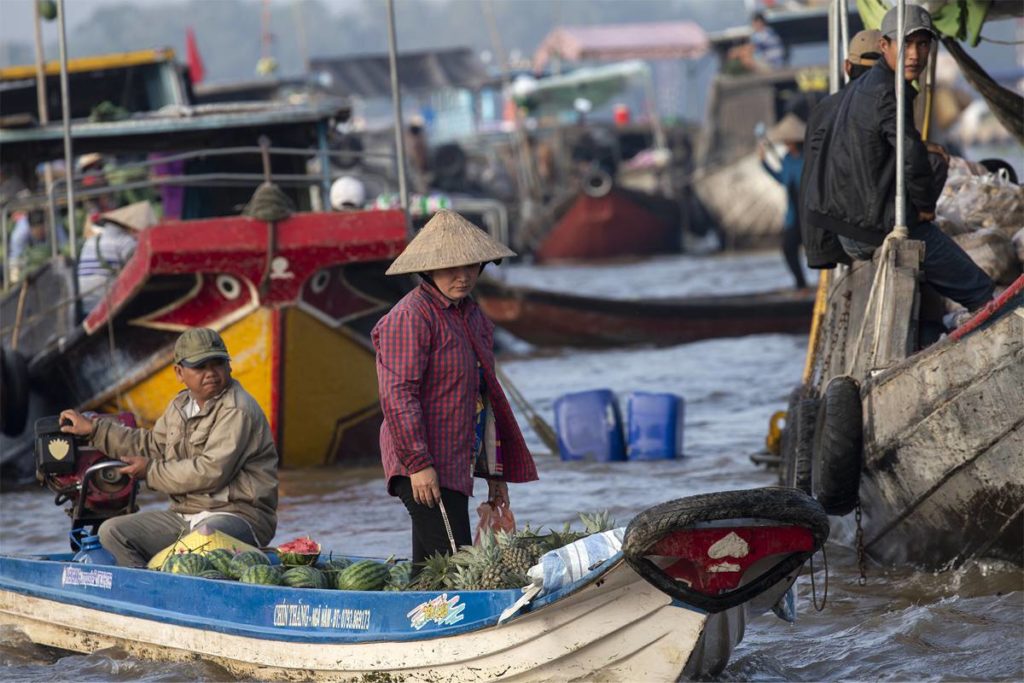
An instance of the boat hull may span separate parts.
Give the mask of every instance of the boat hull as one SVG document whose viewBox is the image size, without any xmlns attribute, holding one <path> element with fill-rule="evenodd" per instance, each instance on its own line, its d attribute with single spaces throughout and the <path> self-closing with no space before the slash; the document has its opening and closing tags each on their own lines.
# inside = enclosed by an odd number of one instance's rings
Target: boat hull
<svg viewBox="0 0 1024 683">
<path fill-rule="evenodd" d="M 746 295 L 638 301 L 604 299 L 507 286 L 482 280 L 478 285 L 476 297 L 483 311 L 497 324 L 530 343 L 543 346 L 609 347 L 638 344 L 671 345 L 706 339 L 769 333 L 805 333 L 809 327 L 813 306 L 813 293 L 786 291 Z"/>
<path fill-rule="evenodd" d="M 712 616 L 680 604 L 643 581 L 622 561 L 615 562 L 596 579 L 560 597 L 535 604 L 528 612 L 500 626 L 495 623 L 500 607 L 516 600 L 519 591 L 481 591 L 454 593 L 373 593 L 303 590 L 217 582 L 181 576 L 159 576 L 166 590 L 153 591 L 152 572 L 92 566 L 75 575 L 79 565 L 0 558 L 4 579 L 0 587 L 0 620 L 20 627 L 34 642 L 84 653 L 115 645 L 140 658 L 179 660 L 204 659 L 218 663 L 237 675 L 265 679 L 353 680 L 374 672 L 386 672 L 404 680 L 568 680 L 597 677 L 612 680 L 674 681 L 682 675 L 706 675 L 721 669 L 743 634 L 746 614 L 741 606 Z M 416 624 L 416 611 L 430 604 L 465 605 L 461 625 Z M 93 585 L 70 585 L 66 578 L 87 576 L 89 572 L 109 575 Z M 35 572 L 31 585 L 17 581 L 19 570 Z M 188 599 L 198 589 L 207 589 L 204 601 Z M 434 622 L 452 612 L 434 610 Z M 318 623 L 328 613 L 331 623 Z"/>
</svg>

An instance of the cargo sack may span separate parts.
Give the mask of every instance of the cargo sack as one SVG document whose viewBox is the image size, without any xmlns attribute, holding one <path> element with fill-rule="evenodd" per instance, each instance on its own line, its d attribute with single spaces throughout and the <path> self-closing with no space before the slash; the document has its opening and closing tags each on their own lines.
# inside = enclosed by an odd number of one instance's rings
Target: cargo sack
<svg viewBox="0 0 1024 683">
<path fill-rule="evenodd" d="M 201 525 L 158 553 L 148 562 L 147 567 L 151 569 L 160 569 L 170 554 L 195 552 L 203 554 L 221 548 L 237 553 L 248 550 L 253 550 L 261 552 L 258 548 L 245 543 L 218 530 L 212 529 L 205 525 Z"/>
</svg>

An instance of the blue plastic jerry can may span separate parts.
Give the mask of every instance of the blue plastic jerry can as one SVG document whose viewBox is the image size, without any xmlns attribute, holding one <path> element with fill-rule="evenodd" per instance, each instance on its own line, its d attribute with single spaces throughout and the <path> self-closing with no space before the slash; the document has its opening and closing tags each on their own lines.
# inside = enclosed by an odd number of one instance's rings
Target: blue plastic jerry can
<svg viewBox="0 0 1024 683">
<path fill-rule="evenodd" d="M 117 563 L 113 555 L 102 546 L 97 535 L 89 535 L 79 534 L 71 533 L 77 538 L 80 548 L 74 556 L 72 561 L 78 563 L 85 563 L 101 565 L 116 565 Z"/>
<path fill-rule="evenodd" d="M 627 455 L 630 460 L 652 460 L 671 459 L 682 456 L 683 450 L 684 401 L 682 397 L 668 393 L 632 392 L 627 397 L 627 442 L 626 447 Z"/>
<path fill-rule="evenodd" d="M 562 395 L 554 402 L 555 424 L 561 459 L 568 461 L 583 460 L 606 461 L 620 461 L 626 459 L 621 420 L 615 395 L 608 389 L 600 389 Z"/>
</svg>

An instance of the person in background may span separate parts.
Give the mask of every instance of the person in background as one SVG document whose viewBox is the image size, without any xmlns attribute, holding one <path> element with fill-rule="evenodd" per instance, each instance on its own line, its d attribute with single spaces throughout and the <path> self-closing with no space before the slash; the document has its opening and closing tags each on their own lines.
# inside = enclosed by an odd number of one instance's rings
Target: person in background
<svg viewBox="0 0 1024 683">
<path fill-rule="evenodd" d="M 331 207 L 337 211 L 349 211 L 362 209 L 366 200 L 366 192 L 364 184 L 356 178 L 351 176 L 342 176 L 332 183 L 329 196 Z"/>
<path fill-rule="evenodd" d="M 873 67 L 844 90 L 825 137 L 829 147 L 810 174 L 805 200 L 805 216 L 819 228 L 836 233 L 845 252 L 854 259 L 870 259 L 895 224 L 895 171 L 897 107 L 894 82 L 900 41 L 896 15 L 898 8 L 893 8 L 883 17 L 879 50 L 882 56 Z M 934 224 L 936 204 L 945 180 L 947 156 L 939 147 L 933 159 L 915 127 L 911 110 L 916 90 L 908 83 L 906 94 L 904 146 L 905 153 L 906 221 L 910 238 L 924 242 L 925 250 L 922 268 L 925 280 L 938 292 L 974 312 L 992 298 L 994 283 L 957 244 Z M 925 69 L 936 33 L 929 14 L 922 6 L 907 4 L 904 36 L 905 58 L 902 77 L 909 82 L 917 79 Z"/>
<path fill-rule="evenodd" d="M 763 14 L 759 12 L 752 14 L 751 21 L 752 33 L 747 41 L 729 49 L 726 55 L 726 62 L 731 65 L 727 70 L 741 72 L 765 73 L 779 69 L 784 66 L 786 56 L 783 44 L 779 36 L 767 23 Z"/>
<path fill-rule="evenodd" d="M 410 118 L 405 137 L 405 144 L 408 156 L 408 165 L 412 172 L 412 184 L 415 190 L 422 194 L 426 194 L 430 186 L 430 173 L 431 169 L 429 148 L 426 135 L 426 121 L 421 115 L 414 115 Z"/>
<path fill-rule="evenodd" d="M 804 195 L 811 171 L 814 167 L 824 146 L 824 141 L 842 95 L 841 89 L 817 103 L 808 117 L 803 148 L 803 167 L 800 182 L 800 194 L 798 201 L 801 238 L 808 267 L 814 269 L 833 269 L 839 262 L 848 265 L 853 261 L 842 247 L 835 233 L 818 227 L 804 216 L 805 200 Z M 869 70 L 881 56 L 879 45 L 882 36 L 879 30 L 861 30 L 851 39 L 844 64 L 844 70 L 851 83 Z"/>
<path fill-rule="evenodd" d="M 794 278 L 796 289 L 804 289 L 807 285 L 799 255 L 801 236 L 799 216 L 799 199 L 800 183 L 804 162 L 801 154 L 806 127 L 802 120 L 793 113 L 788 113 L 768 134 L 769 141 L 784 144 L 787 150 L 780 161 L 780 169 L 776 170 L 766 162 L 766 150 L 763 142 L 759 143 L 758 153 L 763 167 L 785 190 L 787 198 L 787 207 L 784 221 L 782 250 L 786 262 Z"/>
<path fill-rule="evenodd" d="M 212 329 L 193 327 L 178 337 L 174 349 L 174 373 L 185 389 L 175 397 L 151 430 L 127 427 L 106 419 L 91 419 L 71 409 L 61 412 L 62 432 L 87 438 L 90 445 L 126 464 L 117 471 L 146 481 L 150 489 L 170 495 L 170 510 L 138 512 L 105 520 L 98 530 L 102 546 L 114 556 L 119 566 L 144 566 L 155 555 L 201 524 L 257 547 L 268 544 L 276 532 L 278 495 L 278 456 L 265 415 L 256 400 L 231 377 L 230 358 L 222 338 Z"/>
<path fill-rule="evenodd" d="M 53 253 L 43 211 L 38 209 L 27 212 L 19 212 L 14 215 L 15 223 L 10 239 L 10 261 L 11 265 L 10 282 L 17 282 L 47 262 Z M 69 241 L 63 226 L 58 225 L 55 232 L 58 250 L 63 250 Z"/>
<path fill-rule="evenodd" d="M 137 245 L 138 233 L 155 225 L 157 221 L 151 203 L 143 201 L 100 214 L 91 227 L 89 236 L 83 244 L 77 267 L 78 286 L 82 302 L 83 313 L 88 313 L 106 296 L 108 286 L 117 276 L 134 252 Z"/>
<path fill-rule="evenodd" d="M 428 222 L 387 270 L 388 275 L 418 273 L 423 281 L 383 316 L 372 331 L 383 420 L 379 439 L 388 493 L 402 499 L 412 521 L 412 561 L 417 564 L 435 553 L 452 554 L 457 546 L 472 544 L 468 500 L 473 493 L 474 476 L 487 479 L 489 500 L 508 503 L 507 482 L 525 482 L 537 479 L 536 467 L 496 375 L 492 346 L 494 327 L 470 296 L 485 264 L 515 254 L 457 213 L 442 209 Z"/>
</svg>

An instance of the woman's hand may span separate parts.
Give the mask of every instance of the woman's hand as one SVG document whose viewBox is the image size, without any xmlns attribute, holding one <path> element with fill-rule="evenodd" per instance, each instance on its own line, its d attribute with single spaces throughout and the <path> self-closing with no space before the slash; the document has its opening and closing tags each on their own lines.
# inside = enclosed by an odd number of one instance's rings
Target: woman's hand
<svg viewBox="0 0 1024 683">
<path fill-rule="evenodd" d="M 67 409 L 60 413 L 61 432 L 68 433 L 77 436 L 90 436 L 94 430 L 94 422 L 75 410 L 71 409 Z M 66 420 L 69 424 L 64 424 Z"/>
<path fill-rule="evenodd" d="M 440 501 L 441 497 L 438 477 L 436 471 L 433 467 L 428 467 L 410 475 L 413 497 L 416 502 L 430 508 L 434 507 L 436 503 Z"/>
<path fill-rule="evenodd" d="M 507 483 L 503 481 L 493 480 L 488 480 L 488 501 L 498 504 L 502 503 L 508 508 L 510 504 L 508 494 L 508 490 Z"/>
</svg>

